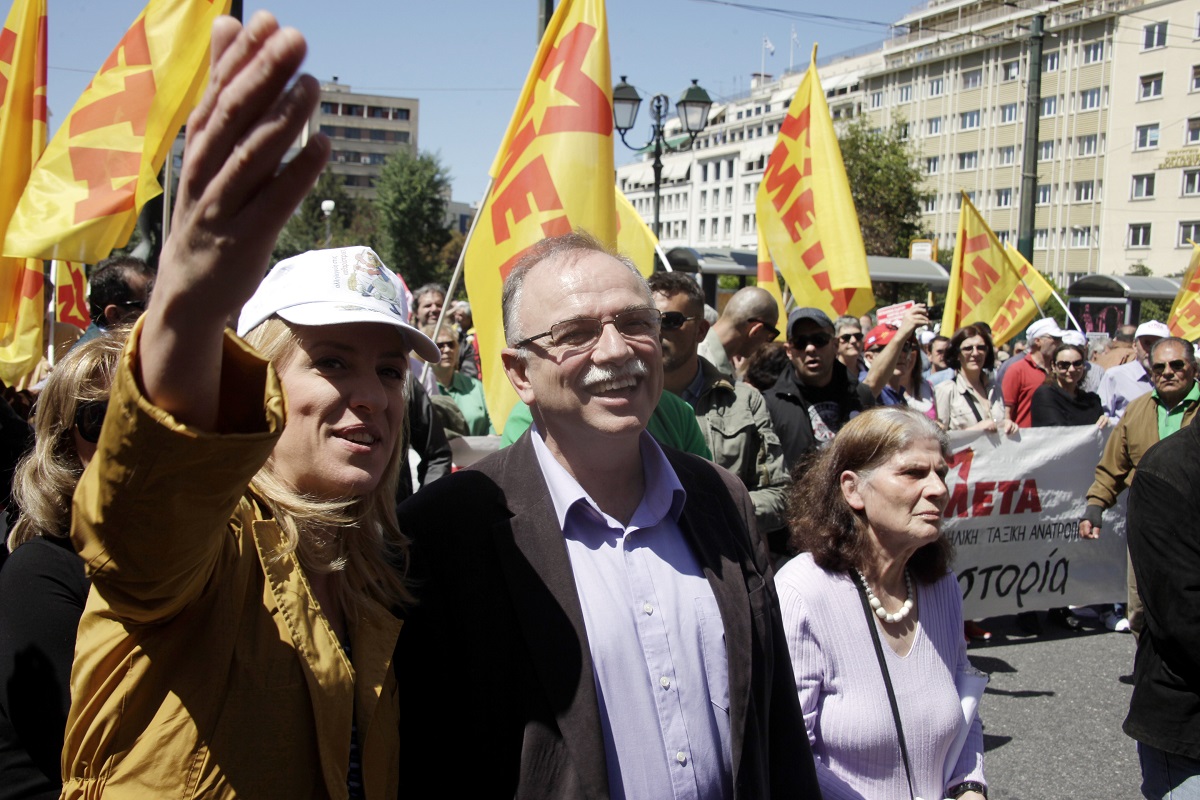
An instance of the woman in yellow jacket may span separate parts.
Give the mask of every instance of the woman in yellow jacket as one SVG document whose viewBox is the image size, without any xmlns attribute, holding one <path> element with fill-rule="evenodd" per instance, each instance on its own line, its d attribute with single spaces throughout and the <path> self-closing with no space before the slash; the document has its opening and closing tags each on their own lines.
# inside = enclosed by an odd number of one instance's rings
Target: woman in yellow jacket
<svg viewBox="0 0 1200 800">
<path fill-rule="evenodd" d="M 310 189 L 328 156 L 328 141 L 318 135 L 281 171 L 278 165 L 316 105 L 318 86 L 308 75 L 286 87 L 304 55 L 304 39 L 260 12 L 245 27 L 226 17 L 214 26 L 212 84 L 191 119 L 178 199 L 151 304 L 122 354 L 97 452 L 75 494 L 72 539 L 94 583 L 79 630 L 63 759 L 64 797 L 394 798 L 398 791 L 398 712 L 391 658 L 401 624 L 394 612 L 410 599 L 402 575 L 406 552 L 392 503 L 404 421 L 404 385 L 409 353 L 436 360 L 437 346 L 406 323 L 404 286 L 367 247 L 311 252 L 281 263 L 263 280 L 273 242 L 299 199 Z M 240 312 L 241 341 L 224 328 Z"/>
</svg>

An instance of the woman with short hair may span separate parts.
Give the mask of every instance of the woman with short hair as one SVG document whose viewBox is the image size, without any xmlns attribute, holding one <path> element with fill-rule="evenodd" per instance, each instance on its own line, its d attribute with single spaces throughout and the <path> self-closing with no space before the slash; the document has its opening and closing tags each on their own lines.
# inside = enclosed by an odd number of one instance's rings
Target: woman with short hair
<svg viewBox="0 0 1200 800">
<path fill-rule="evenodd" d="M 980 430 L 991 433 L 1000 430 L 1007 434 L 1016 433 L 1017 424 L 1005 418 L 1003 398 L 992 375 L 996 356 L 991 337 L 987 329 L 981 326 L 968 325 L 960 328 L 951 337 L 946 356 L 947 365 L 956 372 L 954 378 L 938 384 L 934 389 L 938 424 L 945 430 Z"/>
</svg>

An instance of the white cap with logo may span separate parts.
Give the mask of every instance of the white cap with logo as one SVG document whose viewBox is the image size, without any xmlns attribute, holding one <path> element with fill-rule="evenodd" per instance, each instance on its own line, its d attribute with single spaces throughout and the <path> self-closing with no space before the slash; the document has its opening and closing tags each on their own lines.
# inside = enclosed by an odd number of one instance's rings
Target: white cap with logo
<svg viewBox="0 0 1200 800">
<path fill-rule="evenodd" d="M 1063 332 L 1059 327 L 1054 319 L 1050 318 L 1042 318 L 1029 325 L 1026 331 L 1026 340 L 1030 342 L 1037 338 L 1049 336 L 1049 337 L 1061 339 Z"/>
<path fill-rule="evenodd" d="M 1164 338 L 1171 336 L 1170 330 L 1166 324 L 1160 321 L 1148 321 L 1140 324 L 1136 330 L 1135 334 L 1135 338 L 1149 337 Z"/>
<path fill-rule="evenodd" d="M 310 251 L 279 262 L 266 276 L 252 297 L 243 307 L 236 331 L 241 337 L 275 314 L 296 325 L 317 326 L 361 322 L 385 323 L 397 328 L 411 352 L 428 362 L 438 362 L 440 350 L 429 337 L 408 323 L 411 296 L 403 280 L 386 267 L 371 248 L 362 246 Z"/>
</svg>

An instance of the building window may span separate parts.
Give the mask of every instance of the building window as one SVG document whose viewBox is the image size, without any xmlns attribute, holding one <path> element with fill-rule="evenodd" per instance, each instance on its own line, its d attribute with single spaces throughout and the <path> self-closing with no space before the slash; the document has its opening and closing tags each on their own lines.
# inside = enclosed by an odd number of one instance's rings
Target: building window
<svg viewBox="0 0 1200 800">
<path fill-rule="evenodd" d="M 1079 109 L 1082 111 L 1098 109 L 1100 105 L 1101 92 L 1100 88 L 1094 88 L 1092 89 L 1084 90 L 1079 93 Z"/>
<path fill-rule="evenodd" d="M 1158 148 L 1159 140 L 1159 125 L 1156 123 L 1136 127 L 1134 149 L 1139 150 Z"/>
<path fill-rule="evenodd" d="M 1179 235 L 1178 246 L 1183 247 L 1190 246 L 1190 241 L 1200 243 L 1200 221 L 1186 221 L 1179 224 Z"/>
<path fill-rule="evenodd" d="M 958 169 L 961 171 L 977 169 L 978 163 L 978 151 L 970 151 L 964 152 L 958 154 Z"/>
<path fill-rule="evenodd" d="M 1075 202 L 1089 202 L 1093 200 L 1094 194 L 1095 182 L 1090 181 L 1082 181 L 1074 183 L 1074 198 Z"/>
<path fill-rule="evenodd" d="M 1052 197 L 1052 187 L 1048 184 L 1037 185 L 1036 192 L 1036 205 L 1041 206 L 1049 205 Z"/>
<path fill-rule="evenodd" d="M 1185 133 L 1185 145 L 1200 144 L 1200 117 L 1195 117 L 1187 119 Z"/>
<path fill-rule="evenodd" d="M 1045 250 L 1048 248 L 1049 240 L 1049 233 L 1047 229 L 1035 229 L 1034 234 L 1034 250 Z"/>
<path fill-rule="evenodd" d="M 355 140 L 362 139 L 362 129 L 354 128 L 344 128 L 344 134 L 345 138 Z"/>
<path fill-rule="evenodd" d="M 407 121 L 410 119 L 410 110 L 406 108 L 393 108 L 392 120 Z"/>
<path fill-rule="evenodd" d="M 1049 161 L 1054 158 L 1055 142 L 1051 140 L 1049 141 L 1043 141 L 1038 143 L 1037 161 Z"/>
<path fill-rule="evenodd" d="M 1143 50 L 1147 50 L 1164 47 L 1166 46 L 1167 27 L 1168 23 L 1165 21 L 1144 26 L 1144 35 Z"/>
<path fill-rule="evenodd" d="M 330 115 L 336 115 L 338 110 L 338 106 L 336 103 L 328 102 L 320 102 L 320 113 Z"/>
<path fill-rule="evenodd" d="M 941 131 L 941 117 L 927 118 L 927 135 L 939 135 Z"/>
<path fill-rule="evenodd" d="M 937 210 L 938 200 L 937 195 L 929 195 L 923 199 L 923 207 L 924 213 L 935 213 Z"/>
<path fill-rule="evenodd" d="M 1143 76 L 1140 79 L 1139 100 L 1146 100 L 1159 98 L 1162 96 L 1163 76 L 1162 72 Z"/>
<path fill-rule="evenodd" d="M 998 166 L 1012 165 L 1015 161 L 1015 146 L 1008 146 L 997 148 L 997 162 Z"/>
<path fill-rule="evenodd" d="M 1011 232 L 1008 230 L 1003 230 L 999 231 L 996 231 L 997 241 L 1002 245 L 1007 244 L 1011 236 Z"/>
<path fill-rule="evenodd" d="M 751 222 L 751 218 L 749 214 L 742 214 L 742 234 L 749 234 L 752 229 Z"/>
<path fill-rule="evenodd" d="M 979 110 L 974 110 L 960 113 L 960 130 L 968 130 L 977 129 L 980 124 L 980 114 Z"/>
<path fill-rule="evenodd" d="M 996 190 L 995 197 L 995 208 L 1010 208 L 1012 205 L 1012 197 L 1013 191 L 1010 187 Z"/>
<path fill-rule="evenodd" d="M 703 241 L 706 237 L 706 220 L 700 218 L 698 226 L 698 238 Z"/>
<path fill-rule="evenodd" d="M 1098 135 L 1095 134 L 1080 136 L 1078 139 L 1078 145 L 1077 154 L 1080 156 L 1094 155 L 1097 151 Z"/>
<path fill-rule="evenodd" d="M 930 97 L 939 96 L 944 93 L 944 82 L 942 77 L 929 79 L 928 86 L 928 94 Z"/>
<path fill-rule="evenodd" d="M 1200 65 L 1197 65 L 1192 68 L 1190 87 L 1191 92 L 1200 91 Z"/>
<path fill-rule="evenodd" d="M 906 84 L 899 87 L 898 92 L 898 102 L 905 103 L 911 102 L 912 98 L 912 84 Z"/>
<path fill-rule="evenodd" d="M 706 210 L 707 206 L 707 190 L 702 190 L 699 195 L 699 209 L 702 211 Z"/>
<path fill-rule="evenodd" d="M 905 122 L 899 125 L 898 136 L 900 141 L 908 141 L 910 134 L 910 123 Z"/>
<path fill-rule="evenodd" d="M 1091 228 L 1083 227 L 1073 227 L 1071 230 L 1071 248 L 1085 248 L 1090 246 L 1091 234 Z"/>
<path fill-rule="evenodd" d="M 876 91 L 871 94 L 871 108 L 875 109 L 883 107 L 883 91 Z"/>
<path fill-rule="evenodd" d="M 726 187 L 725 192 L 725 205 L 727 208 L 731 208 L 733 204 L 733 187 Z"/>
<path fill-rule="evenodd" d="M 962 86 L 963 90 L 967 90 L 979 88 L 981 84 L 982 74 L 982 69 L 974 69 L 962 73 Z"/>
<path fill-rule="evenodd" d="M 1085 65 L 1090 64 L 1097 63 L 1103 60 L 1103 42 L 1094 42 L 1083 45 L 1083 61 Z"/>
<path fill-rule="evenodd" d="M 1043 72 L 1054 72 L 1058 70 L 1059 66 L 1059 55 L 1058 50 L 1043 54 Z"/>
<path fill-rule="evenodd" d="M 1016 122 L 1017 116 L 1018 106 L 1015 102 L 1010 104 L 1005 104 L 1000 107 L 1000 123 L 1003 124 Z"/>
<path fill-rule="evenodd" d="M 937 174 L 939 172 L 940 162 L 940 156 L 932 156 L 925 159 L 926 174 L 931 175 Z"/>
<path fill-rule="evenodd" d="M 1002 68 L 1002 79 L 1005 81 L 1010 81 L 1015 80 L 1019 77 L 1020 71 L 1020 62 L 1016 60 L 1003 63 Z"/>
<path fill-rule="evenodd" d="M 1050 96 L 1041 99 L 1040 108 L 1040 117 L 1046 117 L 1055 115 L 1057 108 L 1057 96 Z"/>
<path fill-rule="evenodd" d="M 1193 196 L 1200 195 L 1200 170 L 1185 170 L 1183 173 L 1183 184 L 1182 193 L 1186 196 Z"/>
<path fill-rule="evenodd" d="M 1151 226 L 1148 222 L 1138 224 L 1129 224 L 1128 231 L 1127 247 L 1132 248 L 1146 248 L 1150 246 L 1151 242 Z"/>
<path fill-rule="evenodd" d="M 1134 175 L 1132 179 L 1132 199 L 1144 199 L 1153 198 L 1155 194 L 1155 173 Z"/>
<path fill-rule="evenodd" d="M 732 233 L 732 218 L 728 216 L 724 218 L 724 236 L 728 238 Z"/>
</svg>

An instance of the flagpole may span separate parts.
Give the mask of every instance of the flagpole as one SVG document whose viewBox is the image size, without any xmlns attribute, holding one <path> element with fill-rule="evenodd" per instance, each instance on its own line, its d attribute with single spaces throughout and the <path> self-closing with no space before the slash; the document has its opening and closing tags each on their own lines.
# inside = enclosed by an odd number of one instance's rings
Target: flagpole
<svg viewBox="0 0 1200 800">
<path fill-rule="evenodd" d="M 655 251 L 662 263 L 665 271 L 670 272 L 674 271 L 663 250 L 660 244 L 656 237 L 655 246 Z"/>
<path fill-rule="evenodd" d="M 1051 291 L 1053 296 L 1063 310 L 1067 317 L 1079 332 L 1084 333 L 1083 329 L 1071 313 L 1068 307 L 1057 292 L 1052 287 Z"/>
<path fill-rule="evenodd" d="M 794 46 L 797 40 L 794 23 L 791 27 L 791 36 L 789 44 L 789 64 L 788 73 L 792 72 L 794 65 Z"/>
</svg>

